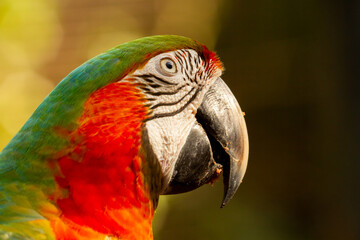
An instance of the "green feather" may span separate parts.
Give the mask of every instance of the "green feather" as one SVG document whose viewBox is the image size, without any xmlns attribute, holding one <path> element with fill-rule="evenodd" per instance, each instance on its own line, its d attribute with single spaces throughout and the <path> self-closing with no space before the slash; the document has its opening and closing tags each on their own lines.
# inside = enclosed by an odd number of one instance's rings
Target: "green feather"
<svg viewBox="0 0 360 240">
<path fill-rule="evenodd" d="M 64 135 L 59 133 L 56 129 L 70 132 L 77 128 L 77 121 L 83 110 L 83 104 L 93 92 L 113 82 L 117 81 L 144 64 L 152 57 L 163 52 L 179 49 L 193 49 L 199 52 L 202 51 L 202 45 L 188 38 L 170 35 L 143 38 L 120 45 L 91 59 L 73 71 L 61 81 L 58 85 L 45 99 L 22 128 L 0 154 L 0 230 L 9 231 L 9 226 L 16 228 L 24 222 L 44 218 L 36 211 L 47 201 L 47 197 L 54 192 L 56 185 L 54 178 L 54 169 L 48 166 L 51 162 L 66 154 L 65 150 L 70 143 Z M 39 233 L 34 232 L 34 236 Z"/>
</svg>

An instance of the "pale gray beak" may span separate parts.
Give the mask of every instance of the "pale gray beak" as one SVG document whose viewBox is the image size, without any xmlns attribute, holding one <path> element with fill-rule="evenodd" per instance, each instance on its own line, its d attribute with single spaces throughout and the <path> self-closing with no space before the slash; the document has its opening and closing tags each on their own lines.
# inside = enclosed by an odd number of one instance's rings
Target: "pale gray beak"
<svg viewBox="0 0 360 240">
<path fill-rule="evenodd" d="M 221 207 L 225 206 L 235 194 L 244 176 L 247 167 L 249 148 L 248 134 L 244 117 L 240 107 L 236 99 L 229 88 L 221 78 L 218 78 L 206 93 L 202 103 L 196 115 L 197 123 L 193 127 L 182 150 L 176 163 L 173 176 L 164 194 L 171 194 L 189 191 L 211 181 L 219 175 L 219 169 L 223 168 L 224 184 L 224 195 Z"/>
</svg>

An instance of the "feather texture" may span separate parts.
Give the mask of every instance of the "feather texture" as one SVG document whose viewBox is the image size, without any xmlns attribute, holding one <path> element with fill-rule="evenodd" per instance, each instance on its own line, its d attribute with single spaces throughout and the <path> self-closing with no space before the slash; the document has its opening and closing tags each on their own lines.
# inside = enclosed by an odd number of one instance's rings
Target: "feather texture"
<svg viewBox="0 0 360 240">
<path fill-rule="evenodd" d="M 222 65 L 215 55 L 202 45 L 191 39 L 178 36 L 166 35 L 149 37 L 122 44 L 86 62 L 65 77 L 36 110 L 23 127 L 0 154 L 0 238 L 8 239 L 103 239 L 107 236 L 120 237 L 125 235 L 129 239 L 136 239 L 131 234 L 132 230 L 137 230 L 138 239 L 148 239 L 152 237 L 151 228 L 151 221 L 158 194 L 153 194 L 159 184 L 156 175 L 160 174 L 156 164 L 145 161 L 141 147 L 141 125 L 146 118 L 148 110 L 143 97 L 136 86 L 118 81 L 128 74 L 143 66 L 152 57 L 164 52 L 180 49 L 194 49 L 205 61 L 218 66 Z"/>
</svg>

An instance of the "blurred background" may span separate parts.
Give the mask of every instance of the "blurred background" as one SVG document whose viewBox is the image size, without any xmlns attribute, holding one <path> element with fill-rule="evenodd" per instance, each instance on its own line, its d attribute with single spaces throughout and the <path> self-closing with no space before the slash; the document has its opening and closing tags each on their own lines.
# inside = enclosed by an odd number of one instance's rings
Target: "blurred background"
<svg viewBox="0 0 360 240">
<path fill-rule="evenodd" d="M 175 196 L 161 197 L 154 224 L 154 234 L 156 240 L 175 239 L 295 239 L 360 239 L 360 141 L 359 86 L 360 78 L 359 51 L 360 35 L 360 4 L 358 0 L 338 1 L 304 0 L 300 1 L 270 0 L 251 1 L 247 0 L 77 0 L 0 0 L 0 150 L 5 146 L 43 99 L 63 77 L 86 60 L 116 45 L 144 36 L 158 34 L 175 34 L 187 36 L 202 42 L 218 53 L 224 63 L 226 71 L 223 77 L 233 91 L 246 115 L 250 140 L 250 156 L 248 170 L 243 183 L 232 201 L 223 209 L 219 208 L 223 192 L 221 180 L 213 186 L 205 186 L 193 192 Z"/>
</svg>

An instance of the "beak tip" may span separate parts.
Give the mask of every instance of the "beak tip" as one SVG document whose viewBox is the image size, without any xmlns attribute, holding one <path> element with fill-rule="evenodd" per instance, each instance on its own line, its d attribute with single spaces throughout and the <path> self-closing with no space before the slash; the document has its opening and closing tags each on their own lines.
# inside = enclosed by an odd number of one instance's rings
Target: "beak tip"
<svg viewBox="0 0 360 240">
<path fill-rule="evenodd" d="M 221 208 L 225 207 L 226 204 L 232 199 L 236 192 L 238 187 L 241 184 L 238 184 L 237 187 L 230 189 L 229 189 L 226 191 L 225 191 L 223 199 L 221 204 Z"/>
<path fill-rule="evenodd" d="M 245 151 L 243 151 L 241 157 L 241 161 L 234 161 L 232 157 L 230 157 L 229 167 L 224 168 L 224 196 L 222 201 L 221 208 L 222 208 L 232 199 L 239 187 L 242 182 L 247 168 L 248 152 L 248 145 L 249 144 L 245 144 Z M 247 143 L 247 137 L 246 139 L 246 143 Z"/>
<path fill-rule="evenodd" d="M 222 208 L 226 206 L 231 199 L 232 199 L 236 192 L 239 186 L 242 182 L 242 180 L 240 180 L 240 182 L 234 185 L 234 188 L 230 190 L 227 190 L 224 194 L 224 195 L 220 208 Z"/>
</svg>

